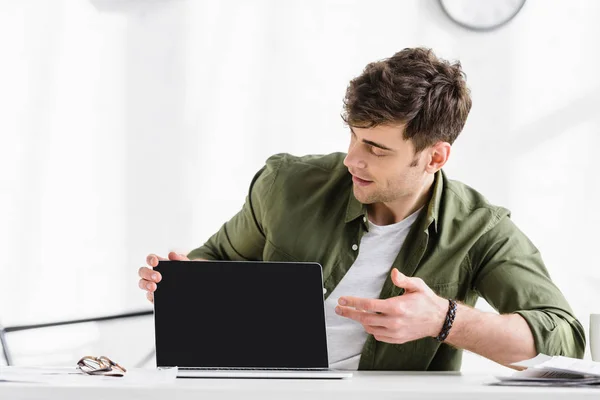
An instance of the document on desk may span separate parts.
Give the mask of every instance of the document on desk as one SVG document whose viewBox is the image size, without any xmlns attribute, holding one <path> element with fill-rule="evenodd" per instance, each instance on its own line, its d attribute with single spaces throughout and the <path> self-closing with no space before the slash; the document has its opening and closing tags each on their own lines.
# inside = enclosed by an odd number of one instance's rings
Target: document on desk
<svg viewBox="0 0 600 400">
<path fill-rule="evenodd" d="M 0 367 L 0 382 L 42 383 L 48 383 L 52 381 L 74 381 L 84 374 L 73 367 L 17 367 L 12 366 L 8 367 Z"/>
<path fill-rule="evenodd" d="M 519 371 L 510 376 L 497 376 L 498 381 L 492 384 L 497 385 L 524 386 L 597 386 L 600 390 L 600 362 L 591 361 L 559 356 L 548 356 L 540 353 L 539 355 L 531 359 L 511 364 L 515 366 L 527 368 L 525 370 Z"/>
<path fill-rule="evenodd" d="M 153 386 L 163 384 L 174 383 L 176 379 L 178 368 L 141 369 L 137 368 L 131 369 L 122 377 L 117 377 L 97 375 L 89 375 L 85 374 L 74 367 L 12 367 L 0 367 L 0 383 L 5 382 L 37 383 L 53 385 L 96 385 L 100 382 L 107 382 L 111 384 L 122 386 L 133 385 Z"/>
</svg>

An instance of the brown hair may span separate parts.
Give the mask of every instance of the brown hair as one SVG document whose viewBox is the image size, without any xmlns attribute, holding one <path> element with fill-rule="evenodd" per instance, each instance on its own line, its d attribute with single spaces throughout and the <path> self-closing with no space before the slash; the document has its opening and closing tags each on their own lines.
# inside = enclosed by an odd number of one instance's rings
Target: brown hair
<svg viewBox="0 0 600 400">
<path fill-rule="evenodd" d="M 404 139 L 411 139 L 418 153 L 441 140 L 452 144 L 462 130 L 471 107 L 470 91 L 466 85 L 466 78 L 459 61 L 452 64 L 436 57 L 430 49 L 420 48 L 407 48 L 395 54 L 390 58 L 368 64 L 361 75 L 352 80 L 347 89 L 342 117 L 348 125 L 363 128 L 370 128 L 380 125 L 405 124 Z"/>
</svg>

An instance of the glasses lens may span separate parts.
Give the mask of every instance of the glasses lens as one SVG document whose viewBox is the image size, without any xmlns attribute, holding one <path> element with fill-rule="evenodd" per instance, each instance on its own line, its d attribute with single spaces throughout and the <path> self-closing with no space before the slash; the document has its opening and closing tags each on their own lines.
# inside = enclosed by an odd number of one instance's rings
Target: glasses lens
<svg viewBox="0 0 600 400">
<path fill-rule="evenodd" d="M 126 372 L 126 369 L 121 366 L 105 356 L 100 356 L 100 360 L 111 367 L 112 372 L 111 373 L 118 375 Z"/>
<path fill-rule="evenodd" d="M 92 373 L 95 371 L 105 368 L 105 365 L 98 359 L 94 357 L 89 356 L 85 356 L 87 357 L 83 357 L 78 363 L 78 366 L 83 372 L 88 373 Z"/>
</svg>

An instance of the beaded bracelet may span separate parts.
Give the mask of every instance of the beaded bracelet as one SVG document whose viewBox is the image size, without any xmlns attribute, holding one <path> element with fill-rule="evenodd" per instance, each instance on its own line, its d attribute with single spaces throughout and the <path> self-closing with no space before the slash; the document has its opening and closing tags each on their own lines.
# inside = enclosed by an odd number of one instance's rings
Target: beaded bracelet
<svg viewBox="0 0 600 400">
<path fill-rule="evenodd" d="M 439 342 L 443 342 L 447 337 L 453 324 L 456 315 L 457 305 L 456 301 L 452 299 L 448 299 L 449 303 L 448 311 L 445 320 L 444 324 L 440 333 L 435 339 Z"/>
</svg>

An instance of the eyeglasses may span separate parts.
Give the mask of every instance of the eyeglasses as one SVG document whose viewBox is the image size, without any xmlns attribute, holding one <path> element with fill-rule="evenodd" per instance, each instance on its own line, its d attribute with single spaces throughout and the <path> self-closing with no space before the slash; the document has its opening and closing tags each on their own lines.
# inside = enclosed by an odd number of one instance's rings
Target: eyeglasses
<svg viewBox="0 0 600 400">
<path fill-rule="evenodd" d="M 127 370 L 121 366 L 105 356 L 97 357 L 89 356 L 85 356 L 78 361 L 77 366 L 81 371 L 85 373 L 90 375 L 94 375 L 113 376 L 120 377 L 124 375 Z"/>
</svg>

